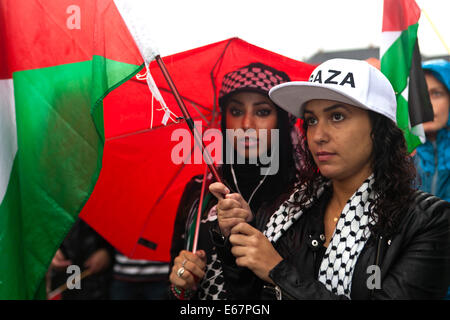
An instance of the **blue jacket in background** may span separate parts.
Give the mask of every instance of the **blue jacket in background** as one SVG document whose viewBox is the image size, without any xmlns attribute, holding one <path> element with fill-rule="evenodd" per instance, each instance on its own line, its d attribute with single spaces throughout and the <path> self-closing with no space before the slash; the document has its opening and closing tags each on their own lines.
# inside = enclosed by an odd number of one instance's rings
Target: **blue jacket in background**
<svg viewBox="0 0 450 320">
<path fill-rule="evenodd" d="M 419 180 L 418 185 L 419 189 L 434 194 L 440 198 L 450 202 L 450 115 L 446 126 L 438 131 L 435 141 L 426 141 L 424 144 L 417 147 L 417 154 L 415 160 Z M 448 91 L 450 91 L 450 62 L 447 61 L 443 60 L 434 60 L 425 62 L 422 66 L 424 70 L 429 70 L 439 81 L 445 85 Z M 445 300 L 450 300 L 450 286 Z"/>
<path fill-rule="evenodd" d="M 435 141 L 428 141 L 417 148 L 416 164 L 419 178 L 418 185 L 419 189 L 433 194 L 445 200 L 450 202 L 450 115 L 446 126 L 438 131 Z M 450 62 L 443 60 L 433 60 L 423 63 L 423 69 L 431 71 L 436 78 L 446 86 L 448 91 L 450 87 Z"/>
</svg>

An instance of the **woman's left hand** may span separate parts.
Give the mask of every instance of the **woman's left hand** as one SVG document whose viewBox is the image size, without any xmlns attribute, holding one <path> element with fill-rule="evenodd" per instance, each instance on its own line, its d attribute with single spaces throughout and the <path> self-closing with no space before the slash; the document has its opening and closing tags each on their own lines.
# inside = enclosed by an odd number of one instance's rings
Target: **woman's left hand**
<svg viewBox="0 0 450 320">
<path fill-rule="evenodd" d="M 233 246 L 231 252 L 236 258 L 236 264 L 239 266 L 246 267 L 253 271 L 258 277 L 265 281 L 273 284 L 273 282 L 269 276 L 269 272 L 279 263 L 283 260 L 283 259 L 275 249 L 267 238 L 258 230 L 246 223 L 238 223 L 231 231 L 230 242 Z"/>
</svg>

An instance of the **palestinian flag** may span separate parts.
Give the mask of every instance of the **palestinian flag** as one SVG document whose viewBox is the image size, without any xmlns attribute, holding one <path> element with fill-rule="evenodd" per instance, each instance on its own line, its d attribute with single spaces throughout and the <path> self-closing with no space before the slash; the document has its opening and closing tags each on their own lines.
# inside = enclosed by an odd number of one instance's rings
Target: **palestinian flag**
<svg viewBox="0 0 450 320">
<path fill-rule="evenodd" d="M 408 147 L 408 151 L 411 152 L 419 145 L 425 142 L 425 135 L 421 123 L 433 120 L 433 111 L 429 98 L 425 80 L 421 65 L 421 57 L 419 49 L 417 36 L 418 24 L 421 11 L 414 0 L 384 0 L 382 34 L 382 42 L 380 46 L 381 71 L 385 74 L 390 81 L 396 94 L 398 107 L 397 108 L 397 122 L 399 127 L 403 130 Z"/>
<path fill-rule="evenodd" d="M 145 36 L 138 37 L 129 22 L 134 20 L 125 1 L 99 0 L 62 0 L 54 1 L 22 0 L 1 0 L 0 5 L 0 261 L 0 299 L 24 299 L 45 298 L 45 274 L 54 254 L 91 194 L 101 169 L 104 140 L 103 113 L 103 100 L 109 92 L 140 71 L 144 65 L 142 52 L 151 53 L 147 46 Z"/>
</svg>

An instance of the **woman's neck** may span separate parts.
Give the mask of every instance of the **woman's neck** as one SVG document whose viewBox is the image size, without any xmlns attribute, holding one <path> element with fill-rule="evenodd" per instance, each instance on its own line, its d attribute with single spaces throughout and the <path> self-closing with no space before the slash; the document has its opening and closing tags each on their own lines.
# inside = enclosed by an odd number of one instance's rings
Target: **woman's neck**
<svg viewBox="0 0 450 320">
<path fill-rule="evenodd" d="M 372 174 L 372 169 L 368 170 L 364 170 L 359 173 L 348 178 L 342 179 L 332 179 L 333 194 L 331 201 L 335 202 L 342 210 L 349 199 L 358 189 L 368 177 Z"/>
</svg>

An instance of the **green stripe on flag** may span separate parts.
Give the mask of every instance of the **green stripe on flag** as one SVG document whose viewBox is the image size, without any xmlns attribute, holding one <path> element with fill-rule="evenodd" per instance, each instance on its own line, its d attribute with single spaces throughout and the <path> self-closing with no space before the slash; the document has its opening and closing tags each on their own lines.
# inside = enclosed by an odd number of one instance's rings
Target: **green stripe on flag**
<svg viewBox="0 0 450 320">
<path fill-rule="evenodd" d="M 21 299 L 46 298 L 35 294 L 42 293 L 43 280 L 54 254 L 88 199 L 94 187 L 100 172 L 104 138 L 103 107 L 102 99 L 113 89 L 137 73 L 143 67 L 114 61 L 100 56 L 93 56 L 92 60 L 40 69 L 21 71 L 13 74 L 17 129 L 18 149 L 6 197 L 0 205 L 0 224 L 12 229 L 7 231 L 2 227 L 0 234 L 0 247 L 8 258 L 1 261 L 0 273 L 0 299 Z"/>
<path fill-rule="evenodd" d="M 417 39 L 417 33 L 418 23 L 410 26 L 402 32 L 400 36 L 385 53 L 381 58 L 381 70 L 390 81 L 396 93 L 400 95 L 407 85 L 407 80 L 410 74 L 411 63 L 412 59 L 414 46 Z"/>
<path fill-rule="evenodd" d="M 27 297 L 26 290 L 26 277 L 25 266 L 22 262 L 24 261 L 24 244 L 21 227 L 22 224 L 20 212 L 20 199 L 19 184 L 18 165 L 17 154 L 14 160 L 9 182 L 3 202 L 0 203 L 0 251 L 1 255 L 0 266 L 0 297 L 3 299 L 15 299 Z"/>
<path fill-rule="evenodd" d="M 389 47 L 381 58 L 381 70 L 390 81 L 396 94 L 397 104 L 397 123 L 399 128 L 403 131 L 408 148 L 408 152 L 412 152 L 417 146 L 421 144 L 420 139 L 411 132 L 411 128 L 408 101 L 403 97 L 404 91 L 408 85 L 408 80 L 410 76 L 412 61 L 414 50 L 417 40 L 417 35 L 418 23 L 410 26 L 400 34 L 399 38 Z M 405 96 L 409 96 L 407 91 Z"/>
</svg>

